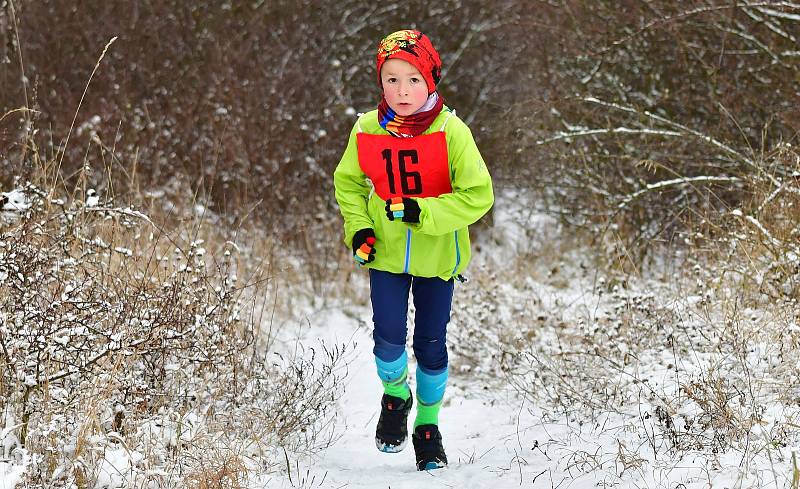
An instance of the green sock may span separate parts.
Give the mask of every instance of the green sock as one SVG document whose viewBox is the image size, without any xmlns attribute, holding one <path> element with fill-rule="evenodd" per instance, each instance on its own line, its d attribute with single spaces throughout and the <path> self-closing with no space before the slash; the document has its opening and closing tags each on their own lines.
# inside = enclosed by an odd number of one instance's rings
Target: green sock
<svg viewBox="0 0 800 489">
<path fill-rule="evenodd" d="M 400 377 L 392 381 L 382 381 L 385 394 L 403 399 L 405 402 L 410 396 L 410 389 L 407 380 L 408 369 L 406 365 Z"/>
<path fill-rule="evenodd" d="M 431 405 L 425 405 L 418 397 L 417 402 L 417 413 L 414 425 L 415 430 L 418 426 L 430 424 L 438 425 L 438 416 L 442 403 L 442 399 Z"/>
</svg>

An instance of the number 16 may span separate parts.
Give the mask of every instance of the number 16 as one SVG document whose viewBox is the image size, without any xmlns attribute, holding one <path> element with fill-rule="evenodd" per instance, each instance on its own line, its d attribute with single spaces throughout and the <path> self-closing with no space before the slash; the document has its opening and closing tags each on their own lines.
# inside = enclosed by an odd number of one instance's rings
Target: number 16
<svg viewBox="0 0 800 489">
<path fill-rule="evenodd" d="M 403 195 L 414 195 L 422 193 L 422 183 L 420 172 L 407 171 L 406 164 L 409 159 L 411 164 L 419 164 L 417 150 L 399 150 L 398 154 L 400 182 Z M 396 189 L 393 164 L 392 161 L 392 150 L 387 148 L 380 152 L 386 163 L 386 170 L 388 178 L 390 193 L 397 194 Z"/>
</svg>

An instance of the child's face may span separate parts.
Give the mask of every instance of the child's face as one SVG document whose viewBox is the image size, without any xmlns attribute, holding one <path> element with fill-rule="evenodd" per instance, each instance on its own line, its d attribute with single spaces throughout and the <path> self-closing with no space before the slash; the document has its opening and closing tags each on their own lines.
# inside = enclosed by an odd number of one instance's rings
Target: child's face
<svg viewBox="0 0 800 489">
<path fill-rule="evenodd" d="M 390 108 L 400 116 L 407 116 L 412 114 L 422 107 L 428 98 L 428 87 L 423 77 L 414 65 L 400 59 L 389 59 L 381 66 L 381 79 L 384 96 Z"/>
</svg>

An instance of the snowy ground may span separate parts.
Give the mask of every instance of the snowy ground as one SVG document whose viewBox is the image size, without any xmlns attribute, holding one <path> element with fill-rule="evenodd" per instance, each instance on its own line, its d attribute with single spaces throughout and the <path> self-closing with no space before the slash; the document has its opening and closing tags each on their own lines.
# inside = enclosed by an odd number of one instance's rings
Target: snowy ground
<svg viewBox="0 0 800 489">
<path fill-rule="evenodd" d="M 383 454 L 374 447 L 374 431 L 379 411 L 380 386 L 376 377 L 369 333 L 364 325 L 338 309 L 319 317 L 313 329 L 323 340 L 343 342 L 351 338 L 357 342 L 356 352 L 351 362 L 346 394 L 340 407 L 341 415 L 338 426 L 341 436 L 332 447 L 294 467 L 292 477 L 286 476 L 260 480 L 268 487 L 375 488 L 504 488 L 527 487 L 539 488 L 654 487 L 672 488 L 741 487 L 789 487 L 786 466 L 774 473 L 768 457 L 755 458 L 758 464 L 753 466 L 738 453 L 722 454 L 714 464 L 700 454 L 676 459 L 653 453 L 636 423 L 626 416 L 609 414 L 600 417 L 593 425 L 570 423 L 567 417 L 557 421 L 517 397 L 511 388 L 498 381 L 486 390 L 467 376 L 456 374 L 451 377 L 440 421 L 450 464 L 446 469 L 417 473 L 414 464 L 413 448 L 409 445 L 401 454 Z M 363 317 L 369 317 L 369 310 L 362 310 Z M 309 339 L 318 336 L 309 330 Z"/>
<path fill-rule="evenodd" d="M 740 466 L 744 459 L 737 454 L 722 455 L 718 464 L 709 464 L 705 457 L 699 456 L 674 460 L 655 457 L 628 418 L 612 415 L 603 416 L 594 426 L 571 424 L 566 420 L 554 421 L 520 399 L 500 381 L 486 390 L 467 376 L 456 374 L 451 378 L 440 420 L 450 464 L 447 468 L 429 472 L 417 472 L 414 465 L 413 449 L 410 445 L 400 454 L 383 454 L 374 447 L 374 430 L 379 412 L 380 385 L 376 377 L 369 330 L 352 315 L 360 311 L 335 309 L 318 316 L 305 335 L 310 342 L 318 338 L 334 342 L 355 342 L 357 346 L 350 359 L 346 393 L 339 407 L 340 413 L 336 430 L 341 435 L 331 447 L 312 457 L 303 458 L 293 464 L 291 472 L 254 478 L 250 487 L 291 488 L 465 488 L 514 488 L 677 487 L 694 488 L 717 487 L 790 487 L 785 463 L 774 474 L 767 458 L 762 457 L 759 466 Z M 21 473 L 23 466 L 0 463 L 0 489 L 11 489 Z M 362 317 L 369 317 L 369 310 L 361 309 Z"/>
<path fill-rule="evenodd" d="M 448 388 L 448 402 L 442 410 L 440 421 L 450 464 L 446 469 L 428 472 L 416 472 L 413 449 L 410 445 L 400 454 L 388 454 L 377 451 L 374 442 L 375 426 L 380 409 L 381 387 L 376 375 L 369 331 L 350 316 L 336 310 L 315 320 L 319 326 L 314 329 L 323 333 L 322 339 L 341 342 L 353 338 L 357 344 L 357 350 L 351 361 L 346 395 L 342 400 L 339 427 L 342 436 L 333 446 L 302 465 L 300 476 L 309 481 L 308 487 L 354 488 L 485 487 L 518 487 L 521 479 L 529 481 L 545 468 L 538 460 L 546 458 L 540 453 L 533 453 L 530 447 L 522 447 L 517 432 L 528 417 L 520 402 L 512 399 L 502 399 L 510 392 L 471 392 L 465 388 L 466 382 L 456 377 Z M 298 487 L 296 473 L 293 480 L 272 481 L 272 487 Z M 515 461 L 520 456 L 527 461 L 523 466 Z M 368 310 L 363 310 L 364 317 L 368 317 Z"/>
</svg>

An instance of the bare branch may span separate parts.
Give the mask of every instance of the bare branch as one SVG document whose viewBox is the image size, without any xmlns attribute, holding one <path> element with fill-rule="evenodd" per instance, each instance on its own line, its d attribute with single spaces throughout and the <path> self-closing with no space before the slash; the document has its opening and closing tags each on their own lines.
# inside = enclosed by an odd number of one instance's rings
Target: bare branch
<svg viewBox="0 0 800 489">
<path fill-rule="evenodd" d="M 698 176 L 696 177 L 688 177 L 662 181 L 656 183 L 650 184 L 628 196 L 618 205 L 618 209 L 622 209 L 632 201 L 649 192 L 659 190 L 670 187 L 684 184 L 705 183 L 737 183 L 742 181 L 737 177 L 713 176 Z"/>
<path fill-rule="evenodd" d="M 608 129 L 596 129 L 568 132 L 562 132 L 553 137 L 535 142 L 536 146 L 550 143 L 556 141 L 578 137 L 602 134 L 641 134 L 667 136 L 682 136 L 686 134 L 680 132 L 651 129 L 633 129 L 622 127 Z"/>
</svg>

